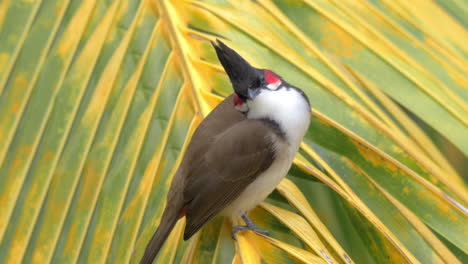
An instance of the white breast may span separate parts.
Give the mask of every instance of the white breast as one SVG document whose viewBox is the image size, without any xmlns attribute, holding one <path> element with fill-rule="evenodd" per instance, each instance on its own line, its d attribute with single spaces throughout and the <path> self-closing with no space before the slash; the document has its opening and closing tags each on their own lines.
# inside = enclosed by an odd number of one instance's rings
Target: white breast
<svg viewBox="0 0 468 264">
<path fill-rule="evenodd" d="M 249 110 L 246 116 L 250 119 L 254 119 L 267 118 L 272 120 L 279 124 L 279 125 L 286 135 L 287 140 L 292 147 L 298 148 L 308 128 L 310 121 L 310 109 L 306 100 L 299 91 L 292 88 L 288 89 L 284 87 L 274 91 L 270 90 L 264 89 L 262 91 L 253 101 L 249 100 L 247 102 Z"/>
<path fill-rule="evenodd" d="M 252 101 L 247 102 L 249 109 L 247 116 L 250 119 L 254 119 L 267 118 L 278 123 L 285 135 L 285 140 L 281 140 L 278 136 L 271 134 L 273 140 L 276 152 L 276 158 L 270 167 L 260 175 L 258 176 L 256 180 L 247 187 L 236 200 L 231 203 L 224 209 L 223 214 L 230 217 L 233 222 L 243 214 L 252 209 L 265 199 L 275 188 L 286 175 L 291 165 L 296 153 L 309 125 L 310 119 L 310 112 L 308 103 L 305 99 L 297 90 L 282 88 L 276 91 L 264 90 Z"/>
</svg>

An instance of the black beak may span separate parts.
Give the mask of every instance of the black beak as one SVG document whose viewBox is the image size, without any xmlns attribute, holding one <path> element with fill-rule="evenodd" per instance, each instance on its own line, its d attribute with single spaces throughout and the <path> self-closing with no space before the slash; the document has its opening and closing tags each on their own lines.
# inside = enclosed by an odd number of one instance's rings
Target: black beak
<svg viewBox="0 0 468 264">
<path fill-rule="evenodd" d="M 222 42 L 216 39 L 216 43 L 211 42 L 216 51 L 218 58 L 222 65 L 228 75 L 231 82 L 234 90 L 237 94 L 245 99 L 251 97 L 252 91 L 248 91 L 254 89 L 261 85 L 261 77 L 264 73 L 259 69 L 253 67 L 237 53 Z"/>
</svg>

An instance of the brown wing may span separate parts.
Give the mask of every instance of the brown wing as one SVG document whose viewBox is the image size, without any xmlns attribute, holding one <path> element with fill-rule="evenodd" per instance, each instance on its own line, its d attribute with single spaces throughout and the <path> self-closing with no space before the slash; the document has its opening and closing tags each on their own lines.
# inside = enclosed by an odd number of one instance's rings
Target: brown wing
<svg viewBox="0 0 468 264">
<path fill-rule="evenodd" d="M 270 166 L 274 158 L 274 150 L 268 135 L 271 135 L 271 130 L 261 121 L 247 119 L 239 122 L 223 132 L 213 141 L 208 149 L 200 159 L 198 164 L 192 164 L 185 186 L 184 195 L 186 207 L 186 216 L 187 222 L 184 235 L 184 239 L 188 239 L 209 220 L 222 210 L 228 203 L 236 199 L 241 193 L 256 177 Z"/>
</svg>

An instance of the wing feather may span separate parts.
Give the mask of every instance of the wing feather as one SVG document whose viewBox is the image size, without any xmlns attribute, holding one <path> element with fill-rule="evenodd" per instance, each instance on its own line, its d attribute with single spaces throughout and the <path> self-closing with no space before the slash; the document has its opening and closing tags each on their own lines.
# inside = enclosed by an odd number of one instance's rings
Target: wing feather
<svg viewBox="0 0 468 264">
<path fill-rule="evenodd" d="M 248 120 L 246 119 L 234 125 L 219 135 L 200 159 L 198 165 L 192 165 L 192 169 L 186 183 L 184 193 L 186 207 L 187 209 L 186 214 L 187 222 L 184 235 L 184 239 L 188 239 L 208 221 L 217 214 L 232 201 L 236 199 L 248 185 L 254 181 L 257 177 L 270 166 L 274 159 L 275 153 L 271 138 L 270 137 L 274 135 L 264 122 L 257 120 Z"/>
</svg>

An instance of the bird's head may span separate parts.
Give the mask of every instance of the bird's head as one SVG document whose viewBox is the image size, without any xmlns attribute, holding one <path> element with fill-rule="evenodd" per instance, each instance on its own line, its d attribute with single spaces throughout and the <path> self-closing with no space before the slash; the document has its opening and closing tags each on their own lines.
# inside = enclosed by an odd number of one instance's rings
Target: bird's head
<svg viewBox="0 0 468 264">
<path fill-rule="evenodd" d="M 234 90 L 234 103 L 236 108 L 241 111 L 244 112 L 248 111 L 247 100 L 253 101 L 263 90 L 275 91 L 282 85 L 283 81 L 281 77 L 270 70 L 264 69 L 259 69 L 252 66 L 236 52 L 217 39 L 216 43 L 212 42 L 212 44 L 223 67 L 228 75 Z"/>
</svg>

